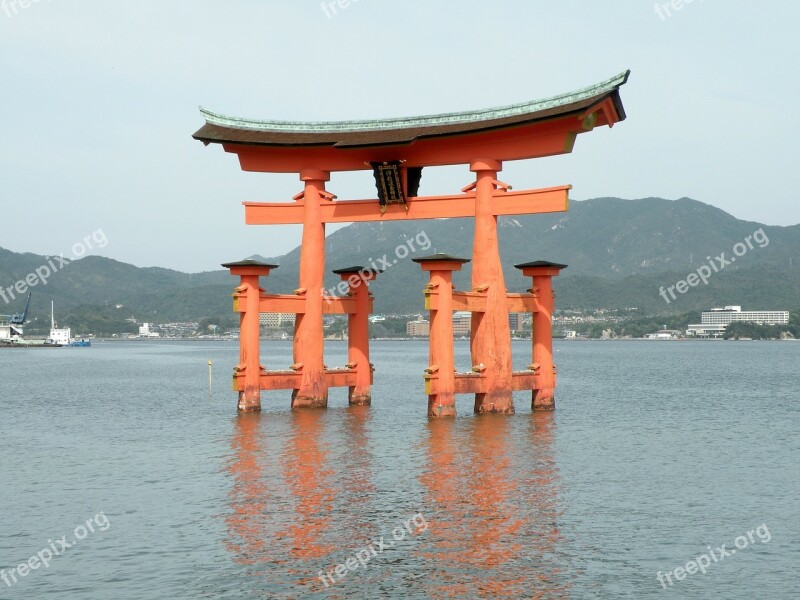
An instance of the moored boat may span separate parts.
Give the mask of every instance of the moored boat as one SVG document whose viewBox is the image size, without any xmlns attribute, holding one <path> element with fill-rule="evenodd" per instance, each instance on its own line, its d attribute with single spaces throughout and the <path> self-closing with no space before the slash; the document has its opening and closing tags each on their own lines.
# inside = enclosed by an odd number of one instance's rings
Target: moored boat
<svg viewBox="0 0 800 600">
<path fill-rule="evenodd" d="M 89 340 L 83 339 L 78 340 L 71 337 L 71 328 L 58 328 L 54 315 L 54 302 L 51 301 L 51 322 L 50 339 L 61 346 L 74 347 L 90 347 L 91 343 Z"/>
</svg>

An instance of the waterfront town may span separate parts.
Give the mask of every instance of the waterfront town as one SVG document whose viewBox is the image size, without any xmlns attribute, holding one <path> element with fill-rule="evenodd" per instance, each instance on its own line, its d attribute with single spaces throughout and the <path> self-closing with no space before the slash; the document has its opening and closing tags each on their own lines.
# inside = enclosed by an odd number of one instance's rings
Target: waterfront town
<svg viewBox="0 0 800 600">
<path fill-rule="evenodd" d="M 795 339 L 790 311 L 780 310 L 743 310 L 741 306 L 731 305 L 712 308 L 699 314 L 701 323 L 689 323 L 684 326 L 653 328 L 643 333 L 641 328 L 649 321 L 657 321 L 660 317 L 640 317 L 638 309 L 611 310 L 601 309 L 586 311 L 566 309 L 557 311 L 553 318 L 554 337 L 567 340 L 618 339 L 674 340 L 683 339 L 724 339 L 731 323 L 742 323 L 775 328 L 778 333 L 774 339 Z M 131 340 L 184 339 L 238 339 L 238 329 L 233 320 L 209 319 L 198 321 L 159 323 L 137 323 L 132 317 L 129 322 L 136 323 L 139 332 L 115 335 L 114 338 Z M 406 314 L 374 315 L 370 317 L 370 336 L 374 339 L 427 339 L 431 330 L 427 313 Z M 266 339 L 288 339 L 293 333 L 296 315 L 287 313 L 261 313 L 260 318 L 261 336 Z M 327 340 L 347 340 L 347 318 L 339 315 L 326 315 L 324 325 Z M 510 313 L 509 326 L 515 339 L 529 339 L 531 332 L 531 315 L 522 313 Z M 471 314 L 467 312 L 453 312 L 453 334 L 455 339 L 468 339 L 471 325 Z M 736 339 L 748 339 L 748 336 L 732 336 Z M 81 337 L 94 337 L 90 332 Z"/>
</svg>

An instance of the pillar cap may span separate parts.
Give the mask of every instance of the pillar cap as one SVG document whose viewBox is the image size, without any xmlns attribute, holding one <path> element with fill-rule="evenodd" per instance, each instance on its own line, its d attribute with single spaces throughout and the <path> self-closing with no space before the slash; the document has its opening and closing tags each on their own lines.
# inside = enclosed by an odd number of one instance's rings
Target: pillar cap
<svg viewBox="0 0 800 600">
<path fill-rule="evenodd" d="M 224 268 L 229 269 L 231 275 L 244 277 L 247 276 L 268 276 L 272 269 L 278 268 L 278 265 L 266 263 L 252 259 L 247 259 L 240 261 L 221 264 Z"/>
<path fill-rule="evenodd" d="M 540 267 L 552 269 L 556 269 L 560 270 L 568 267 L 568 265 L 538 260 L 540 261 L 535 261 L 513 265 L 518 269 L 527 269 Z"/>
<path fill-rule="evenodd" d="M 358 274 L 362 273 L 366 275 L 370 275 L 374 276 L 384 272 L 381 270 L 374 269 L 367 267 L 365 267 L 358 265 L 354 266 L 333 270 L 332 272 L 337 275 Z"/>
<path fill-rule="evenodd" d="M 412 261 L 416 263 L 441 262 L 454 262 L 463 264 L 471 262 L 471 259 L 457 257 L 443 253 L 438 253 L 430 256 L 413 258 Z"/>
<path fill-rule="evenodd" d="M 257 267 L 269 269 L 274 269 L 279 267 L 279 265 L 266 263 L 257 260 L 251 259 L 247 259 L 239 261 L 226 263 L 221 264 L 222 268 L 230 269 L 240 267 Z"/>
<path fill-rule="evenodd" d="M 502 162 L 498 160 L 489 158 L 473 159 L 470 164 L 470 170 L 473 172 L 489 171 L 498 172 L 502 170 Z"/>
<path fill-rule="evenodd" d="M 420 264 L 422 270 L 432 272 L 436 271 L 441 272 L 451 272 L 461 270 L 463 264 L 470 262 L 470 259 L 462 258 L 453 256 L 443 253 L 440 253 L 425 257 L 413 258 L 413 262 Z"/>
<path fill-rule="evenodd" d="M 299 174 L 300 180 L 305 182 L 312 181 L 318 181 L 325 182 L 330 181 L 330 172 L 325 170 L 315 169 L 305 169 L 301 170 Z"/>
</svg>

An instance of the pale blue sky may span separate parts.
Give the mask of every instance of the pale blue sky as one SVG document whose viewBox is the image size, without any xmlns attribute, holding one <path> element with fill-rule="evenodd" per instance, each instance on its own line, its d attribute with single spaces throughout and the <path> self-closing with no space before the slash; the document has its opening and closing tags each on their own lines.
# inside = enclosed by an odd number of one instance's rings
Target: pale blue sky
<svg viewBox="0 0 800 600">
<path fill-rule="evenodd" d="M 798 133 L 798 3 L 696 0 L 659 17 L 652 1 L 511 0 L 507 1 L 359 0 L 329 18 L 318 0 L 173 0 L 169 1 L 31 0 L 27 8 L 8 0 L 0 8 L 0 201 L 5 217 L 0 246 L 16 251 L 59 254 L 100 227 L 109 239 L 101 254 L 140 266 L 162 266 L 190 271 L 217 269 L 219 263 L 257 253 L 268 256 L 284 253 L 299 244 L 299 227 L 245 227 L 242 200 L 287 201 L 301 188 L 296 176 L 242 173 L 234 156 L 190 139 L 202 124 L 198 104 L 226 114 L 258 118 L 313 120 L 403 116 L 490 107 L 542 97 L 586 86 L 630 68 L 633 75 L 621 92 L 629 120 L 580 137 L 572 155 L 507 164 L 501 178 L 519 188 L 573 183 L 575 200 L 601 196 L 693 198 L 716 206 L 740 218 L 779 226 L 800 223 L 795 180 Z M 472 179 L 466 166 L 425 172 L 422 193 L 454 193 Z M 342 198 L 374 197 L 370 173 L 336 175 L 328 187 Z"/>
</svg>

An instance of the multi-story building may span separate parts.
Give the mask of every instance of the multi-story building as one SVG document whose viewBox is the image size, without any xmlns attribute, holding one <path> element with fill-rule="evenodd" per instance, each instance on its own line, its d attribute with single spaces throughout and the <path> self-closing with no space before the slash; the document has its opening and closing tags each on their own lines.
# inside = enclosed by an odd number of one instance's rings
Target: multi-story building
<svg viewBox="0 0 800 600">
<path fill-rule="evenodd" d="M 471 331 L 472 313 L 465 311 L 458 311 L 453 314 L 453 336 L 458 337 L 469 336 Z"/>
<path fill-rule="evenodd" d="M 509 313 L 509 324 L 511 332 L 519 332 L 523 330 L 524 326 L 525 319 L 527 315 L 524 313 Z"/>
<path fill-rule="evenodd" d="M 260 325 L 265 328 L 276 329 L 288 324 L 290 325 L 294 325 L 296 316 L 294 313 L 260 313 Z"/>
<path fill-rule="evenodd" d="M 701 323 L 707 325 L 721 324 L 726 325 L 736 321 L 754 322 L 763 325 L 775 325 L 788 324 L 789 318 L 789 311 L 742 311 L 741 306 L 727 306 L 723 308 L 716 308 L 703 312 L 701 318 Z"/>
<path fill-rule="evenodd" d="M 139 328 L 139 337 L 154 338 L 160 337 L 160 333 L 155 332 L 151 331 L 151 323 L 143 323 Z"/>
<path fill-rule="evenodd" d="M 414 337 L 421 336 L 419 337 L 430 336 L 430 324 L 428 320 L 422 319 L 421 318 L 414 321 L 407 322 L 407 335 Z"/>
<path fill-rule="evenodd" d="M 471 329 L 472 313 L 465 311 L 459 311 L 454 313 L 452 318 L 453 326 L 453 333 L 454 337 L 462 337 L 469 336 Z M 412 336 L 426 336 L 430 335 L 430 323 L 421 317 L 414 321 L 407 322 L 407 335 Z M 509 323 L 512 331 L 522 331 L 524 324 L 526 315 L 523 313 L 513 313 L 509 315 Z"/>
<path fill-rule="evenodd" d="M 722 335 L 729 324 L 733 322 L 749 322 L 761 325 L 784 325 L 789 323 L 789 311 L 742 311 L 741 306 L 732 305 L 721 308 L 714 308 L 701 314 L 701 323 L 688 326 L 687 335 L 702 337 L 718 337 Z"/>
</svg>

